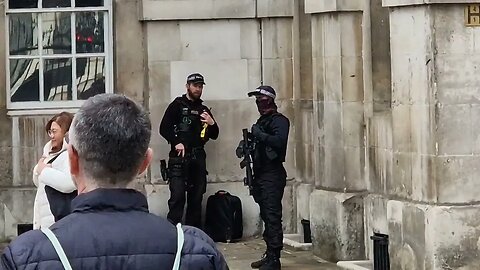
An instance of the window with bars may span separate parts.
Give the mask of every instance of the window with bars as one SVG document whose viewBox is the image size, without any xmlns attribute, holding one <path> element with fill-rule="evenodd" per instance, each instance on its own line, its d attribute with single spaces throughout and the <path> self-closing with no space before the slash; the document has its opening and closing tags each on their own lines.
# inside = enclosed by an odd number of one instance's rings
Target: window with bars
<svg viewBox="0 0 480 270">
<path fill-rule="evenodd" d="M 7 104 L 9 109 L 72 108 L 80 106 L 83 100 L 100 93 L 111 92 L 113 87 L 111 21 L 111 0 L 8 0 L 6 9 L 7 45 L 8 58 L 7 63 Z"/>
</svg>

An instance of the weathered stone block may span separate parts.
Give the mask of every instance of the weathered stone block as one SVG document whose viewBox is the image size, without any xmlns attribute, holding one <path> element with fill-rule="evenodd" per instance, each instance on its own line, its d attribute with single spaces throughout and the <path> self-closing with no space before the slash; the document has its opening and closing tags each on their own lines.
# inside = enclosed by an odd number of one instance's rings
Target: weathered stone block
<svg viewBox="0 0 480 270">
<path fill-rule="evenodd" d="M 275 89 L 277 94 L 277 98 L 291 100 L 293 97 L 293 63 L 292 59 L 285 58 L 283 59 L 265 59 L 263 62 L 263 68 L 264 72 L 263 76 L 264 80 L 264 84 L 270 85 Z"/>
<path fill-rule="evenodd" d="M 390 150 L 374 147 L 369 147 L 369 177 L 367 183 L 368 190 L 380 193 L 387 193 L 387 183 L 392 180 L 393 174 L 392 176 L 393 167 L 392 163 L 393 155 L 392 151 Z"/>
<path fill-rule="evenodd" d="M 369 137 L 369 141 L 368 146 L 382 149 L 391 150 L 393 149 L 393 145 L 392 138 L 393 140 L 392 125 L 392 112 L 384 112 L 382 113 L 377 113 L 372 117 L 367 120 L 369 129 L 368 131 Z"/>
<path fill-rule="evenodd" d="M 261 42 L 260 27 L 260 23 L 256 20 L 241 20 L 240 23 L 240 53 L 242 59 L 260 59 L 261 53 Z M 228 45 L 232 46 L 233 44 Z"/>
<path fill-rule="evenodd" d="M 144 59 L 145 55 L 144 46 L 144 37 L 142 29 L 142 25 L 138 20 L 136 12 L 131 11 L 137 9 L 137 1 L 124 1 L 115 3 L 114 25 L 115 37 L 114 45 L 115 49 L 115 80 L 114 84 L 116 93 L 122 93 L 134 99 L 139 102 L 143 102 L 144 95 L 145 75 Z"/>
<path fill-rule="evenodd" d="M 297 171 L 297 176 L 303 181 L 313 181 L 315 168 L 313 156 L 315 152 L 313 151 L 315 142 L 314 137 L 314 128 L 313 105 L 312 101 L 298 101 L 296 104 L 296 119 L 299 119 L 294 123 L 292 123 L 295 130 L 291 130 L 290 137 L 295 136 L 295 163 L 296 165 L 294 169 Z M 294 132 L 301 130 L 304 132 Z"/>
<path fill-rule="evenodd" d="M 257 17 L 293 17 L 294 13 L 294 1 L 288 0 L 257 0 Z"/>
<path fill-rule="evenodd" d="M 427 254 L 430 247 L 428 241 L 431 239 L 426 239 L 427 218 L 426 217 L 427 206 L 410 204 L 398 201 L 389 201 L 387 206 L 388 229 L 391 236 L 389 240 L 390 266 L 393 269 L 430 269 L 425 267 L 425 263 L 428 261 Z"/>
<path fill-rule="evenodd" d="M 341 57 L 341 67 L 342 71 L 341 73 L 342 91 L 342 95 L 343 101 L 348 102 L 363 102 L 364 98 L 363 61 L 362 57 Z"/>
<path fill-rule="evenodd" d="M 359 11 L 364 9 L 364 1 L 349 1 L 339 0 L 325 1 L 309 0 L 305 0 L 305 13 L 321 13 L 341 11 Z"/>
<path fill-rule="evenodd" d="M 310 201 L 310 209 L 319 209 L 319 211 L 311 211 L 310 218 L 312 230 L 313 250 L 315 254 L 330 261 L 347 260 L 356 260 L 365 258 L 364 238 L 363 207 L 363 198 L 359 194 L 349 193 L 340 193 L 317 190 L 311 194 Z"/>
<path fill-rule="evenodd" d="M 158 61 L 156 62 L 150 62 L 148 65 L 148 77 L 149 99 L 149 109 L 152 110 L 156 106 L 165 106 L 169 104 L 175 97 L 171 96 L 171 81 L 170 72 L 171 74 L 170 62 L 166 61 Z M 185 89 L 185 87 L 182 88 Z"/>
<path fill-rule="evenodd" d="M 11 187 L 13 183 L 12 156 L 12 148 L 10 147 L 0 147 L 0 186 L 9 187 Z M 0 209 L 1 211 L 1 206 Z"/>
<path fill-rule="evenodd" d="M 346 188 L 345 179 L 345 173 L 347 169 L 345 165 L 345 155 L 344 148 L 336 147 L 324 147 L 325 159 L 325 164 L 324 168 L 325 172 L 322 186 L 324 187 L 338 189 L 342 189 Z"/>
<path fill-rule="evenodd" d="M 433 105 L 435 103 L 434 94 L 433 82 L 431 77 L 434 72 L 434 64 L 432 61 L 432 56 L 428 54 L 397 54 L 392 56 L 392 102 L 395 104 L 429 104 Z"/>
<path fill-rule="evenodd" d="M 432 14 L 435 20 L 435 39 L 436 49 L 439 55 L 446 54 L 473 54 L 478 53 L 478 46 L 475 44 L 478 39 L 476 36 L 480 33 L 480 29 L 473 27 L 465 27 L 465 5 L 434 5 Z"/>
<path fill-rule="evenodd" d="M 345 184 L 345 189 L 348 191 L 355 191 L 366 190 L 367 187 L 366 182 L 364 175 L 365 161 L 365 147 L 344 147 L 345 167 L 345 174 L 344 178 Z"/>
<path fill-rule="evenodd" d="M 416 7 L 404 7 L 391 10 L 390 15 L 390 34 L 391 54 L 394 55 L 406 55 L 404 54 L 424 55 L 430 52 L 432 35 L 430 9 L 426 6 L 420 6 Z M 392 61 L 392 68 L 394 63 Z"/>
<path fill-rule="evenodd" d="M 269 18 L 265 19 L 262 19 L 262 29 L 263 51 L 263 57 L 267 59 L 273 59 L 282 58 L 291 59 L 293 55 L 293 43 L 292 39 L 293 37 L 292 33 L 293 29 L 292 26 L 293 20 L 290 18 Z"/>
<path fill-rule="evenodd" d="M 381 193 L 385 193 L 387 189 L 387 181 L 391 181 L 392 177 L 393 163 L 393 144 L 392 140 L 393 136 L 392 125 L 392 116 L 391 112 L 383 112 L 381 113 L 376 113 L 373 117 L 368 119 L 368 128 L 369 144 L 368 157 L 369 175 L 367 185 L 370 190 Z"/>
<path fill-rule="evenodd" d="M 295 195 L 296 195 L 294 186 L 296 181 L 287 181 L 287 184 L 284 190 L 282 201 L 282 228 L 284 233 L 289 234 L 295 233 L 297 231 L 296 224 L 296 208 L 294 207 L 296 204 L 296 199 Z"/>
<path fill-rule="evenodd" d="M 430 155 L 422 155 L 417 153 L 412 155 L 412 168 L 411 166 L 412 174 L 412 199 L 417 201 L 432 202 L 432 203 L 437 202 L 437 192 L 438 186 L 437 182 L 440 175 L 435 171 L 435 157 Z"/>
<path fill-rule="evenodd" d="M 325 79 L 324 75 L 325 69 L 324 70 L 325 63 L 323 59 L 324 58 L 313 58 L 312 60 L 313 74 L 313 79 L 312 77 L 313 83 L 313 99 L 317 101 L 322 101 L 322 103 L 324 99 L 325 85 Z"/>
<path fill-rule="evenodd" d="M 326 43 L 324 35 L 324 23 L 325 17 L 320 15 L 312 15 L 311 18 L 311 29 L 312 35 L 311 39 L 312 45 L 312 54 L 313 58 L 320 58 L 324 56 L 324 50 Z"/>
<path fill-rule="evenodd" d="M 389 201 L 387 205 L 388 227 L 390 238 L 390 265 L 392 269 L 416 269 L 420 270 L 453 269 L 476 269 L 480 261 L 478 257 L 478 242 L 480 231 L 477 217 L 480 209 L 478 205 L 464 206 L 434 206 L 397 201 Z"/>
<path fill-rule="evenodd" d="M 480 125 L 480 105 L 474 104 L 472 104 L 471 107 L 472 128 L 472 133 L 473 147 L 472 151 L 474 155 L 476 155 L 480 154 L 480 132 L 478 128 Z"/>
<path fill-rule="evenodd" d="M 344 102 L 342 105 L 342 127 L 344 139 L 344 146 L 353 147 L 364 147 L 364 124 L 365 126 L 364 117 L 364 107 L 363 103 L 359 102 Z"/>
<path fill-rule="evenodd" d="M 411 138 L 411 148 L 412 152 L 424 155 L 433 155 L 437 154 L 435 137 L 437 136 L 436 132 L 437 124 L 436 109 L 434 105 L 410 105 L 411 127 L 412 127 L 410 136 Z"/>
<path fill-rule="evenodd" d="M 435 60 L 436 64 L 438 95 L 438 99 L 441 103 L 446 105 L 451 104 L 464 104 L 468 103 L 472 104 L 476 104 L 480 103 L 480 94 L 478 91 L 478 85 L 480 81 L 477 75 L 477 70 L 480 65 L 480 58 L 477 54 L 463 52 L 465 53 L 446 54 L 438 55 Z M 458 66 L 462 66 L 462 70 L 458 69 Z"/>
<path fill-rule="evenodd" d="M 324 87 L 323 91 L 324 95 L 324 100 L 327 102 L 341 102 L 343 99 L 342 76 L 342 68 L 341 57 L 324 57 Z"/>
<path fill-rule="evenodd" d="M 322 34 L 324 43 L 323 48 L 323 57 L 341 57 L 341 25 L 339 21 L 339 14 L 333 14 L 321 15 L 321 24 L 317 25 L 320 26 L 317 30 L 318 34 Z"/>
<path fill-rule="evenodd" d="M 243 59 L 217 60 L 194 61 L 179 61 L 171 62 L 170 71 L 170 80 L 171 84 L 170 95 L 174 97 L 185 93 L 186 76 L 197 71 L 204 75 L 206 84 L 202 96 L 202 100 L 229 100 L 244 99 L 248 88 L 248 64 L 247 60 Z M 225 78 L 229 79 L 229 90 L 225 91 Z"/>
<path fill-rule="evenodd" d="M 324 112 L 323 119 L 324 129 L 325 135 L 323 145 L 327 147 L 336 147 L 341 148 L 344 146 L 344 142 L 342 126 L 341 120 L 342 118 L 342 104 L 334 102 L 325 102 L 324 105 Z"/>
<path fill-rule="evenodd" d="M 472 134 L 471 109 L 470 105 L 445 105 L 438 107 L 438 115 L 437 132 L 436 136 L 438 144 L 438 155 L 467 155 L 472 154 L 473 139 Z"/>
<path fill-rule="evenodd" d="M 347 12 L 345 13 L 339 13 L 338 16 L 339 21 L 341 30 L 340 34 L 341 36 L 341 45 L 340 47 L 341 51 L 341 55 L 347 57 L 362 57 L 362 45 L 363 41 L 362 28 L 362 21 L 363 13 L 359 12 Z"/>
<path fill-rule="evenodd" d="M 390 31 L 389 10 L 382 7 L 381 1 L 370 1 L 371 29 L 370 33 L 372 42 L 372 48 L 371 52 L 372 62 L 372 75 L 374 111 L 387 111 L 391 109 L 392 91 L 391 70 Z"/>
<path fill-rule="evenodd" d="M 384 196 L 371 194 L 366 196 L 364 200 L 365 214 L 365 243 L 367 255 L 367 259 L 373 260 L 373 241 L 369 238 L 375 233 L 388 234 L 387 205 L 388 199 L 382 197 Z"/>
<path fill-rule="evenodd" d="M 428 219 L 426 223 L 426 236 L 432 243 L 431 253 L 428 258 L 432 261 L 427 263 L 425 269 L 477 269 L 480 264 L 479 252 L 480 226 L 478 218 L 480 211 L 479 205 L 472 205 L 461 207 L 443 206 L 432 207 L 428 212 Z"/>
<path fill-rule="evenodd" d="M 411 114 L 410 105 L 397 105 L 392 108 L 392 118 L 393 120 L 392 127 L 395 131 L 393 134 L 393 148 L 394 152 L 409 153 L 413 151 L 412 146 L 412 140 L 411 135 L 412 131 Z"/>
<path fill-rule="evenodd" d="M 11 240 L 17 236 L 17 224 L 22 223 L 33 223 L 33 208 L 36 189 L 34 188 L 17 188 L 19 189 L 0 190 L 0 208 L 3 208 L 3 214 L 0 220 L 4 225 L 4 230 L 0 232 L 0 241 L 5 242 Z"/>
<path fill-rule="evenodd" d="M 411 198 L 412 192 L 412 160 L 414 154 L 410 153 L 399 153 L 393 152 L 393 177 L 387 180 L 387 190 L 389 194 L 405 198 Z"/>
<path fill-rule="evenodd" d="M 162 22 L 148 23 L 145 25 L 146 30 L 146 35 L 145 40 L 147 44 L 146 48 L 149 62 L 182 60 L 182 50 L 188 44 L 183 44 L 181 35 L 180 26 L 181 22 L 171 21 Z M 162 38 L 163 37 L 168 37 L 168 39 Z"/>
<path fill-rule="evenodd" d="M 480 169 L 478 164 L 480 157 L 476 156 L 447 156 L 443 157 L 437 157 L 435 161 L 436 168 L 438 196 L 438 201 L 442 203 L 468 203 L 477 201 L 480 195 L 480 191 L 477 187 L 478 180 L 480 176 Z"/>
</svg>

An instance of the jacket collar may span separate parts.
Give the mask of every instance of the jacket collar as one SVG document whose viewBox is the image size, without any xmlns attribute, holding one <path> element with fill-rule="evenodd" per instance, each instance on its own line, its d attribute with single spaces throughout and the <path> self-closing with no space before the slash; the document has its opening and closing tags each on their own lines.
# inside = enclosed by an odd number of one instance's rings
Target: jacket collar
<svg viewBox="0 0 480 270">
<path fill-rule="evenodd" d="M 203 100 L 199 98 L 200 99 L 194 100 L 192 100 L 188 99 L 187 95 L 185 94 L 184 93 L 181 97 L 181 99 L 182 99 L 187 102 L 194 104 L 202 104 L 203 102 Z"/>
<path fill-rule="evenodd" d="M 116 211 L 141 211 L 148 212 L 148 205 L 146 197 L 141 193 L 132 189 L 96 189 L 87 193 L 81 194 L 74 198 L 71 205 L 72 207 L 72 212 L 101 211 L 105 210 Z"/>
</svg>

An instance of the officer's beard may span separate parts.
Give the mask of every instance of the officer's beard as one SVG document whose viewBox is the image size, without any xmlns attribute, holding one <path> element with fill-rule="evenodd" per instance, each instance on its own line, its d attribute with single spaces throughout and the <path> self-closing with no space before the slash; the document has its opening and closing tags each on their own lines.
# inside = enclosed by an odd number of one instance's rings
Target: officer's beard
<svg viewBox="0 0 480 270">
<path fill-rule="evenodd" d="M 189 96 L 192 100 L 199 100 L 201 96 L 201 93 L 195 93 L 188 88 L 187 91 L 187 92 Z"/>
<path fill-rule="evenodd" d="M 276 112 L 277 111 L 277 107 L 273 99 L 260 99 L 262 100 L 257 100 L 256 102 L 258 110 L 261 115 L 265 115 Z"/>
</svg>

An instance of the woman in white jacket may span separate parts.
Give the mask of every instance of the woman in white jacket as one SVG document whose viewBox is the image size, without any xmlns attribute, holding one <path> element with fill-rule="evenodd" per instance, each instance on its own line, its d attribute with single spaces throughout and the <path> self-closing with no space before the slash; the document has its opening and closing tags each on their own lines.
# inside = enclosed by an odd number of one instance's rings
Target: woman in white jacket
<svg viewBox="0 0 480 270">
<path fill-rule="evenodd" d="M 37 190 L 34 205 L 34 212 L 33 225 L 34 229 L 38 229 L 42 227 L 48 227 L 55 222 L 55 218 L 52 213 L 50 204 L 58 203 L 60 202 L 49 202 L 45 189 L 46 185 L 62 193 L 71 193 L 77 189 L 71 177 L 67 148 L 67 143 L 65 139 L 65 135 L 68 131 L 74 115 L 67 112 L 63 112 L 54 116 L 46 125 L 46 131 L 51 140 L 43 147 L 43 155 L 33 169 L 33 183 L 37 186 Z"/>
</svg>

